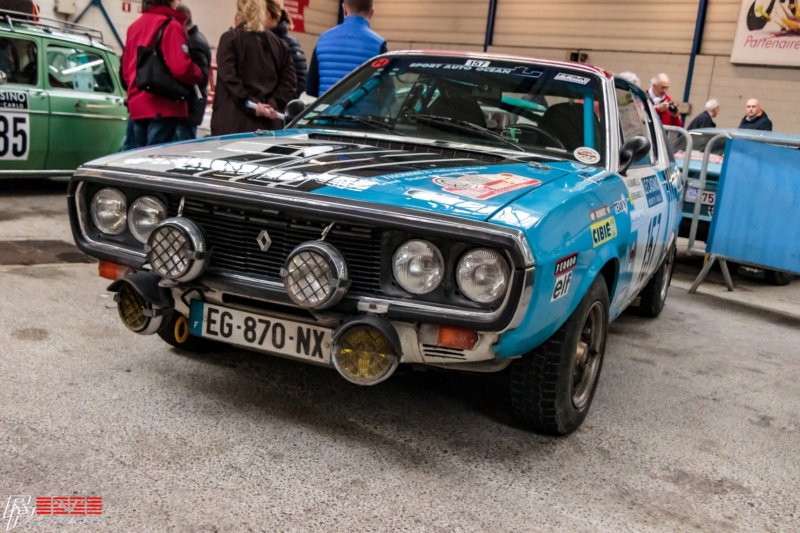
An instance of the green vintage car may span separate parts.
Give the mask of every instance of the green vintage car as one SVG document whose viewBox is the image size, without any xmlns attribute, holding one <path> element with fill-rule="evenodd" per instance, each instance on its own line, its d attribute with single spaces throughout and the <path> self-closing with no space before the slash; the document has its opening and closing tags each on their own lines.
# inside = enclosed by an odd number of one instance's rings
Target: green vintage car
<svg viewBox="0 0 800 533">
<path fill-rule="evenodd" d="M 102 44 L 102 33 L 93 29 L 22 13 L 0 11 L 0 128 L 0 177 L 39 177 L 69 175 L 84 162 L 120 150 L 125 136 L 127 116 L 124 91 L 119 79 L 119 58 L 112 49 Z"/>
</svg>

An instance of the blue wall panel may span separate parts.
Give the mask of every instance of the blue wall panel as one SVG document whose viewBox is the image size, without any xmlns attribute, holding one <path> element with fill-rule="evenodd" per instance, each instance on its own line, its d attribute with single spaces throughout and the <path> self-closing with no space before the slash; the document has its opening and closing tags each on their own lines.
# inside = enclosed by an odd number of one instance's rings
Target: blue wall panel
<svg viewBox="0 0 800 533">
<path fill-rule="evenodd" d="M 707 246 L 708 252 L 742 262 L 800 274 L 800 150 L 734 138 L 728 140 Z"/>
</svg>

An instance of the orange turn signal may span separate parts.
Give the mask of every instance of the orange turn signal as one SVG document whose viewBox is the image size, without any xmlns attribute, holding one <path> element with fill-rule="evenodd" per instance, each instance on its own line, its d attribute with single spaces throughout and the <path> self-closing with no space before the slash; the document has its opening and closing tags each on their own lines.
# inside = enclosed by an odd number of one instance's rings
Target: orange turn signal
<svg viewBox="0 0 800 533">
<path fill-rule="evenodd" d="M 102 260 L 100 260 L 98 267 L 99 276 L 103 278 L 115 281 L 124 277 L 133 271 L 130 268 L 110 262 Z"/>
<path fill-rule="evenodd" d="M 465 350 L 472 350 L 478 341 L 478 334 L 474 331 L 468 329 L 445 326 L 439 326 L 437 332 L 437 345 L 449 348 Z"/>
</svg>

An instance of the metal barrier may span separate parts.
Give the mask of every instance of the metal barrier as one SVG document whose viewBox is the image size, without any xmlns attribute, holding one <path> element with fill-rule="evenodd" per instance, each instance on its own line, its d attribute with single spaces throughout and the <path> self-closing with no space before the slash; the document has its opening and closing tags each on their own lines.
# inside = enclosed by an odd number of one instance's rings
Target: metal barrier
<svg viewBox="0 0 800 533">
<path fill-rule="evenodd" d="M 711 244 L 719 217 L 719 207 L 715 205 L 714 214 L 716 220 L 712 221 L 708 241 L 705 249 L 696 247 L 696 238 L 702 204 L 700 200 L 702 193 L 706 189 L 709 158 L 715 146 L 722 142 L 726 142 L 738 139 L 773 145 L 770 149 L 781 147 L 800 148 L 800 137 L 792 137 L 764 132 L 754 132 L 731 131 L 718 134 L 709 141 L 705 149 L 699 178 L 691 181 L 692 185 L 696 184 L 698 191 L 698 196 L 694 206 L 689 237 L 688 251 L 693 254 L 707 256 L 707 261 L 689 291 L 691 294 L 695 293 L 715 262 L 719 261 L 728 291 L 733 291 L 734 289 L 727 263 L 728 259 L 742 263 L 768 269 L 775 265 L 764 264 L 744 254 L 740 257 L 731 257 L 721 253 L 714 253 Z M 729 166 L 730 145 L 726 150 L 726 155 L 723 170 L 720 175 L 720 187 L 722 188 L 725 175 Z M 684 171 L 690 167 L 691 153 L 688 149 L 684 162 Z M 789 174 L 796 172 L 796 167 L 788 169 Z M 721 197 L 719 189 L 717 193 L 715 204 Z M 758 182 L 759 188 L 764 186 L 763 180 Z"/>
</svg>

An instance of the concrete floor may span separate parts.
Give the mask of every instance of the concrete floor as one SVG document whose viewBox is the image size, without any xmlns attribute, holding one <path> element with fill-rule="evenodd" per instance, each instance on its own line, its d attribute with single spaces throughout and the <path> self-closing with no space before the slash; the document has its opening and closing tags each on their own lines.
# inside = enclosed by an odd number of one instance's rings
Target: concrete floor
<svg viewBox="0 0 800 533">
<path fill-rule="evenodd" d="M 0 265 L 0 501 L 4 507 L 9 495 L 102 495 L 104 514 L 88 521 L 99 531 L 691 531 L 800 531 L 800 358 L 800 322 L 675 289 L 661 318 L 653 321 L 626 314 L 611 325 L 606 361 L 591 413 L 578 433 L 559 439 L 541 437 L 514 427 L 506 411 L 501 378 L 431 372 L 400 375 L 373 389 L 348 385 L 334 371 L 262 355 L 232 350 L 203 356 L 176 352 L 155 337 L 138 337 L 125 330 L 93 264 Z M 69 239 L 62 185 L 5 185 L 0 181 L 0 240 Z M 18 531 L 69 531 L 71 526 L 28 526 Z"/>
</svg>

